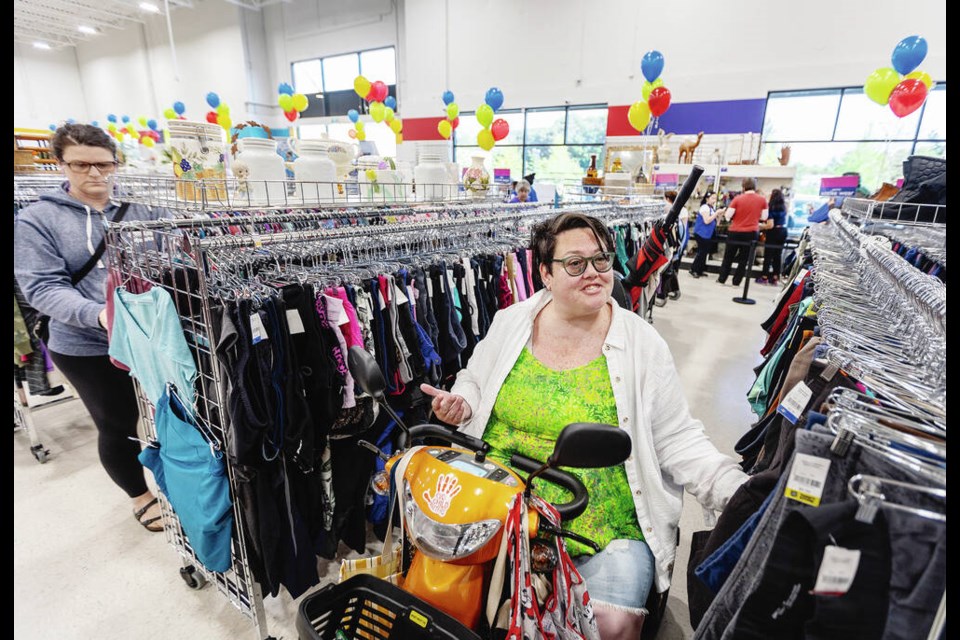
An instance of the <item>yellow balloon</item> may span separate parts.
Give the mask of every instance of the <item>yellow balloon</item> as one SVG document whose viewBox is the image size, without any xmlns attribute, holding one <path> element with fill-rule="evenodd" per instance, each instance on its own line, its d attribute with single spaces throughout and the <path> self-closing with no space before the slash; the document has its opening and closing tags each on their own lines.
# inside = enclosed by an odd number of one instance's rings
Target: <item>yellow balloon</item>
<svg viewBox="0 0 960 640">
<path fill-rule="evenodd" d="M 153 138 L 149 136 L 144 136 L 141 138 L 141 142 L 145 147 L 151 148 L 155 146 L 155 142 Z"/>
<path fill-rule="evenodd" d="M 455 103 L 450 103 L 447 107 L 446 111 L 448 119 L 453 120 L 457 118 L 459 113 L 459 106 Z"/>
<path fill-rule="evenodd" d="M 303 94 L 298 94 L 292 95 L 292 106 L 296 111 L 301 112 L 305 110 L 308 106 L 308 101 L 307 97 Z"/>
<path fill-rule="evenodd" d="M 485 128 L 489 128 L 493 120 L 494 114 L 492 107 L 486 103 L 477 108 L 476 117 L 481 126 Z"/>
<path fill-rule="evenodd" d="M 360 75 L 354 79 L 354 89 L 360 98 L 365 99 L 371 88 L 371 83 L 364 76 Z"/>
<path fill-rule="evenodd" d="M 107 128 L 110 133 L 114 133 L 118 130 L 116 124 L 111 122 L 107 126 Z"/>
<path fill-rule="evenodd" d="M 365 132 L 363 131 L 358 131 L 356 137 L 356 139 L 360 141 L 364 141 L 366 138 Z"/>
<path fill-rule="evenodd" d="M 177 117 L 176 111 L 172 108 L 166 108 L 163 113 L 164 117 L 169 120 L 176 119 Z"/>
<path fill-rule="evenodd" d="M 218 118 L 218 123 L 225 131 L 229 132 L 232 126 L 232 121 L 229 115 L 219 115 Z"/>
<path fill-rule="evenodd" d="M 389 126 L 394 133 L 400 133 L 402 130 L 402 121 L 399 119 L 394 119 L 389 122 Z"/>
<path fill-rule="evenodd" d="M 403 141 L 403 137 L 402 133 L 397 133 L 396 136 L 396 142 L 397 144 L 401 144 Z"/>
<path fill-rule="evenodd" d="M 355 128 L 358 132 L 364 131 L 365 127 L 364 122 L 362 121 L 358 121 L 354 124 Z"/>
<path fill-rule="evenodd" d="M 292 110 L 292 97 L 288 94 L 280 94 L 278 98 L 278 104 L 285 113 Z"/>
<path fill-rule="evenodd" d="M 373 120 L 378 123 L 383 121 L 385 114 L 385 108 L 382 102 L 374 102 L 370 104 L 369 112 Z"/>
<path fill-rule="evenodd" d="M 921 71 L 913 71 L 905 76 L 906 79 L 917 79 L 923 82 L 927 86 L 928 91 L 932 89 L 934 84 L 930 75 L 925 72 Z"/>
<path fill-rule="evenodd" d="M 647 126 L 651 117 L 651 113 L 647 102 L 637 101 L 628 109 L 628 119 L 630 123 L 638 132 L 642 132 Z"/>
<path fill-rule="evenodd" d="M 488 151 L 494 147 L 495 141 L 492 133 L 489 128 L 484 128 L 478 133 L 477 138 L 478 144 L 483 150 Z"/>
<path fill-rule="evenodd" d="M 451 135 L 452 131 L 452 126 L 449 120 L 441 120 L 438 124 L 438 132 L 444 139 L 448 139 Z"/>
<path fill-rule="evenodd" d="M 228 105 L 224 102 L 220 102 L 216 109 L 216 113 L 220 115 L 230 115 L 230 109 Z"/>
<path fill-rule="evenodd" d="M 900 75 L 891 67 L 878 68 L 867 77 L 864 87 L 865 94 L 873 101 L 881 105 L 886 105 L 893 90 L 901 81 Z"/>
<path fill-rule="evenodd" d="M 658 87 L 663 86 L 663 82 L 662 78 L 657 78 L 654 82 L 645 81 L 642 87 L 642 92 L 643 100 L 647 101 L 651 92 Z"/>
<path fill-rule="evenodd" d="M 389 124 L 394 118 L 395 113 L 392 108 L 385 106 L 384 109 L 384 120 Z"/>
<path fill-rule="evenodd" d="M 145 116 L 140 116 L 138 119 L 138 123 L 142 126 L 140 127 L 146 128 L 147 126 L 147 119 Z"/>
</svg>

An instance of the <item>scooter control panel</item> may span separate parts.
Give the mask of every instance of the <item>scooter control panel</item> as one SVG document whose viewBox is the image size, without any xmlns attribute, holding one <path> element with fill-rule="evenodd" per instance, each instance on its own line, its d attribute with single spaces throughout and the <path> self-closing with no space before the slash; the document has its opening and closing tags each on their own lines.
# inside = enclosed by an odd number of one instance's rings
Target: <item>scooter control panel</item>
<svg viewBox="0 0 960 640">
<path fill-rule="evenodd" d="M 446 463 L 457 470 L 509 486 L 518 486 L 516 478 L 500 466 L 492 461 L 477 462 L 472 453 L 464 452 L 448 449 L 429 449 L 428 453 L 437 459 Z"/>
</svg>

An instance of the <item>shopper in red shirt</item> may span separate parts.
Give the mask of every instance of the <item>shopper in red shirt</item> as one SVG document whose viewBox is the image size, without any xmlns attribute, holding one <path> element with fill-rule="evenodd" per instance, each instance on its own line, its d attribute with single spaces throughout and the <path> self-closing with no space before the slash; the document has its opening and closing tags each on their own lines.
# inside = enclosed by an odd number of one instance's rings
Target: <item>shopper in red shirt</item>
<svg viewBox="0 0 960 640">
<path fill-rule="evenodd" d="M 739 286 L 749 265 L 750 243 L 758 240 L 759 222 L 768 218 L 767 202 L 764 197 L 756 193 L 756 184 L 753 178 L 744 178 L 742 182 L 743 192 L 732 200 L 724 215 L 728 221 L 732 221 L 728 229 L 725 251 L 719 273 L 718 282 L 724 285 L 730 272 L 732 264 L 736 260 L 737 264 L 732 283 L 735 286 Z"/>
</svg>

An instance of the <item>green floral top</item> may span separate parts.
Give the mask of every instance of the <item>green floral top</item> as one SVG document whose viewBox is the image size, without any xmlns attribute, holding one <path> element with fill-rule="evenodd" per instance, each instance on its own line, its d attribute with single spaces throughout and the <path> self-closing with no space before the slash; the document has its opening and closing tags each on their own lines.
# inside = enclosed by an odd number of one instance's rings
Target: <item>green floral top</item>
<svg viewBox="0 0 960 640">
<path fill-rule="evenodd" d="M 529 349 L 525 347 L 499 392 L 483 437 L 491 445 L 490 458 L 508 465 L 510 456 L 517 453 L 543 461 L 552 453 L 555 441 L 563 427 L 572 422 L 593 422 L 617 425 L 618 417 L 605 357 L 600 357 L 585 365 L 571 370 L 557 371 L 548 368 L 536 359 Z M 603 548 L 614 539 L 644 540 L 623 464 L 614 467 L 593 469 L 565 469 L 580 478 L 589 493 L 589 505 L 585 513 L 571 522 L 565 524 L 565 528 L 595 541 Z M 548 482 L 535 480 L 535 491 L 548 502 L 561 503 L 572 499 L 570 492 Z M 592 549 L 574 541 L 566 540 L 567 549 L 572 556 L 594 554 Z"/>
</svg>

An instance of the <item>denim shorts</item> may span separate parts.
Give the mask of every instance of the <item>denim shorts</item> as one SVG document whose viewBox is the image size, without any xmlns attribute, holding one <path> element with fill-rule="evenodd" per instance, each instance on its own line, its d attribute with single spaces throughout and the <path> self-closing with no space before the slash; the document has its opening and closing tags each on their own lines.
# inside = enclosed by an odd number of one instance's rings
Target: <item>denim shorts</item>
<svg viewBox="0 0 960 640">
<path fill-rule="evenodd" d="M 614 608 L 640 613 L 646 613 L 645 605 L 655 577 L 655 559 L 647 544 L 643 541 L 622 539 L 614 539 L 604 549 L 595 555 L 574 557 L 573 562 L 584 579 L 592 603 L 610 605 Z"/>
</svg>

